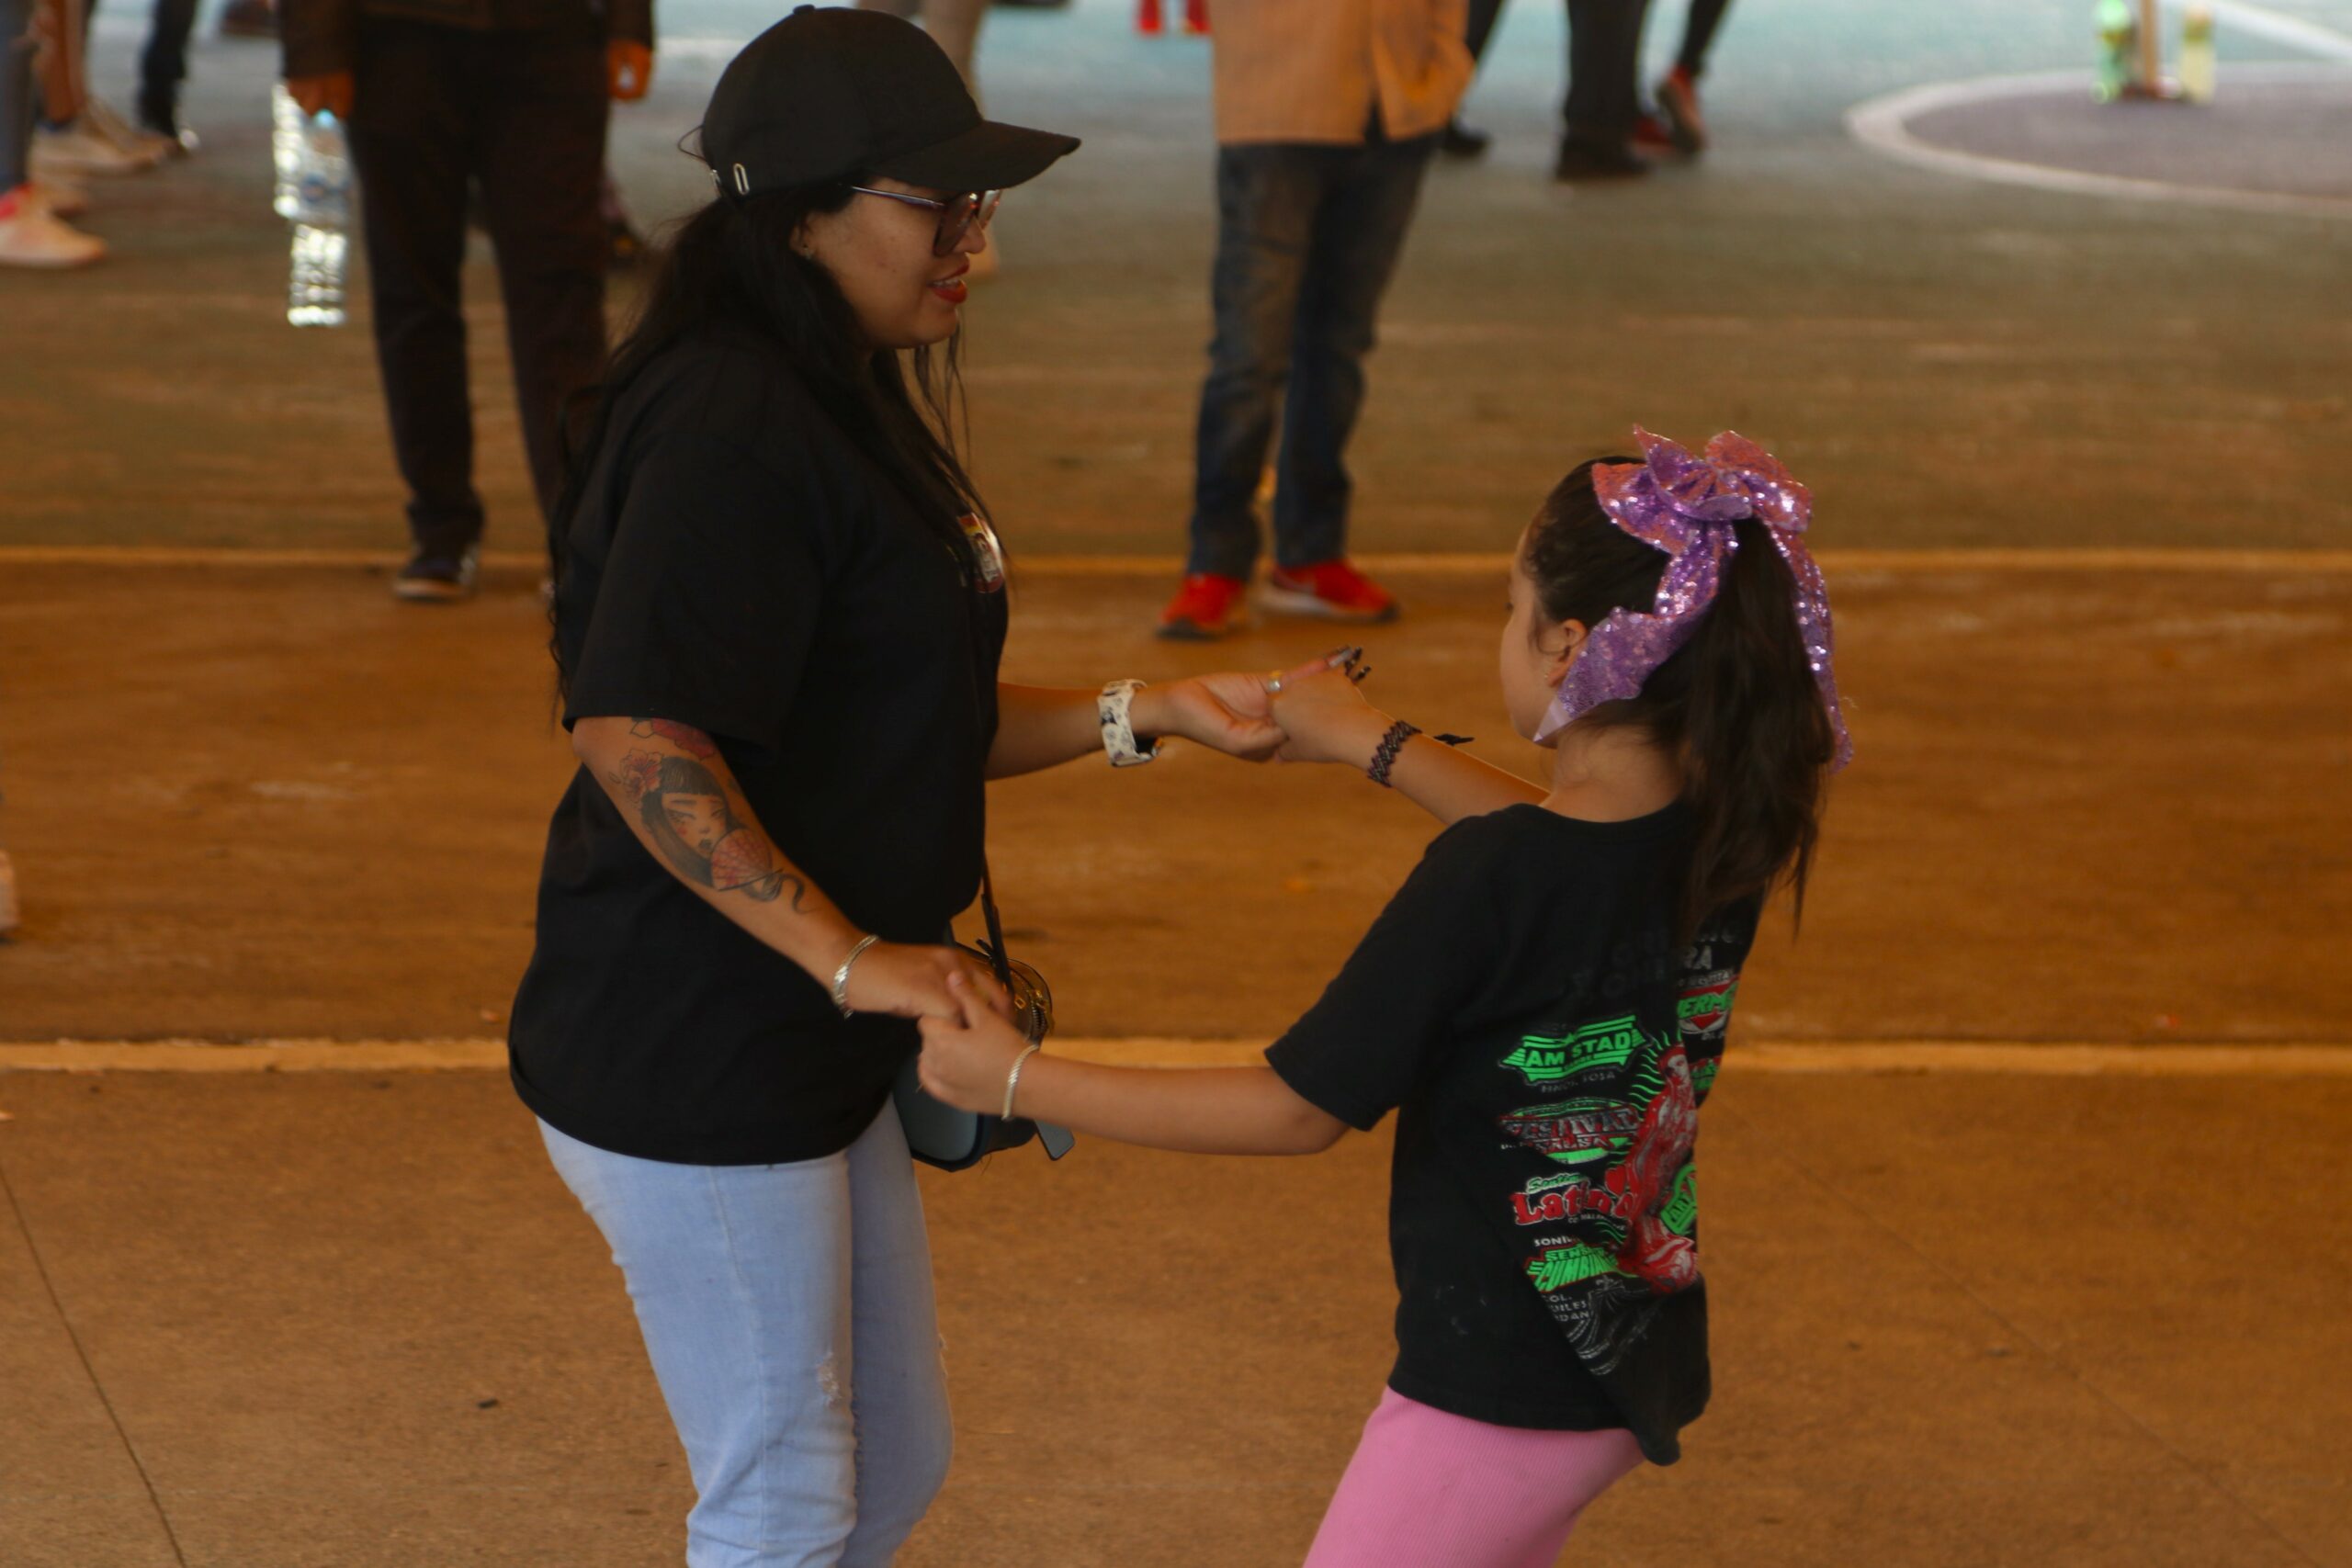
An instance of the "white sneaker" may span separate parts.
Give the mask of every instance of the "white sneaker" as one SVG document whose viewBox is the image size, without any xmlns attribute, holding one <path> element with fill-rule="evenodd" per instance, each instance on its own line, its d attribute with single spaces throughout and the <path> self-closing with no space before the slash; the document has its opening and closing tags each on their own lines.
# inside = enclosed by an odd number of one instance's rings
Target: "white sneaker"
<svg viewBox="0 0 2352 1568">
<path fill-rule="evenodd" d="M 0 201 L 0 265 L 53 268 L 68 268 L 89 265 L 104 257 L 107 248 L 102 240 L 72 228 L 21 190 Z"/>
<path fill-rule="evenodd" d="M 80 120 L 62 130 L 37 130 L 31 161 L 34 171 L 44 177 L 54 175 L 113 177 L 141 174 L 153 168 L 158 158 L 124 151 Z"/>
<path fill-rule="evenodd" d="M 91 206 L 90 197 L 83 187 L 61 179 L 36 179 L 30 181 L 27 187 L 33 200 L 57 218 L 70 220 L 86 213 Z"/>
<path fill-rule="evenodd" d="M 83 119 L 88 128 L 124 154 L 147 160 L 152 166 L 175 155 L 183 155 L 187 150 L 175 139 L 155 131 L 136 128 L 103 100 L 92 97 L 85 102 Z"/>
</svg>

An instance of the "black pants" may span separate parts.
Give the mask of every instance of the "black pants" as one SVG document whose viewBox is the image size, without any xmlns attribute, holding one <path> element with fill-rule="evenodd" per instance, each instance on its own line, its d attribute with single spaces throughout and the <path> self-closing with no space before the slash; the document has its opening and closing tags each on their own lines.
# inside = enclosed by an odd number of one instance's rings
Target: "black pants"
<svg viewBox="0 0 2352 1568">
<path fill-rule="evenodd" d="M 556 505 L 563 479 L 560 418 L 563 399 L 600 378 L 605 362 L 604 236 L 597 208 L 608 107 L 603 34 L 584 28 L 481 33 L 402 19 L 362 18 L 349 141 L 358 175 L 377 346 L 398 468 L 411 492 L 408 519 L 420 553 L 451 556 L 481 536 L 483 512 L 473 484 L 473 434 L 460 290 L 469 182 L 478 183 L 497 260 L 524 439 L 542 517 Z"/>
<path fill-rule="evenodd" d="M 1569 0 L 1571 28 L 1571 85 L 1577 80 L 1575 41 L 1577 36 L 1591 37 L 1596 27 L 1607 31 L 1606 47 L 1621 51 L 1622 62 L 1611 61 L 1607 73 L 1611 80 L 1626 73 L 1637 84 L 1642 6 L 1634 0 Z M 1703 73 L 1706 57 L 1731 0 L 1691 0 L 1678 53 L 1677 64 L 1694 79 Z M 1481 59 L 1499 17 L 1503 0 L 1470 0 L 1466 36 L 1474 58 Z M 1589 13 L 1612 8 L 1634 13 L 1630 39 L 1623 32 L 1623 18 L 1595 17 Z M 1567 116 L 1574 124 L 1577 118 L 1572 107 Z M 1602 108 L 1614 112 L 1604 101 Z"/>
<path fill-rule="evenodd" d="M 154 0 L 148 39 L 140 58 L 141 92 L 139 106 L 143 118 L 151 113 L 151 107 L 170 109 L 175 99 L 177 87 L 187 75 L 187 54 L 198 7 L 198 0 Z M 98 0 L 85 0 L 85 28 L 94 20 Z"/>
<path fill-rule="evenodd" d="M 1566 139 L 1623 146 L 1640 112 L 1639 70 L 1641 37 L 1649 0 L 1568 0 L 1569 33 L 1569 85 L 1563 109 Z"/>
</svg>

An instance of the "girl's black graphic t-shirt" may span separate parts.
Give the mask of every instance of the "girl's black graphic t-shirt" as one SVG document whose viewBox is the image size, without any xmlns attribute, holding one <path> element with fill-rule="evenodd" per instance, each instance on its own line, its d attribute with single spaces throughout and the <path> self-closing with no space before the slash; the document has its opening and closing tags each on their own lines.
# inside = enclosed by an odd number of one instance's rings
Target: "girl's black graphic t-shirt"
<svg viewBox="0 0 2352 1568">
<path fill-rule="evenodd" d="M 841 432 L 770 349 L 738 341 L 684 344 L 647 368 L 616 406 L 569 537 L 555 607 L 555 635 L 571 676 L 565 717 L 664 718 L 710 735 L 775 845 L 862 929 L 898 942 L 935 942 L 977 894 L 982 866 L 984 763 L 996 729 L 995 673 L 1005 634 L 1004 594 L 974 592 L 954 550 L 909 494 Z M 518 1093 L 536 1113 L 570 1136 L 623 1155 L 697 1165 L 777 1163 L 821 1156 L 845 1147 L 873 1121 L 918 1038 L 911 1021 L 835 1011 L 827 987 L 726 919 L 642 846 L 601 783 L 578 771 L 549 823 L 538 897 L 536 951 L 514 1007 L 509 1061 Z M 694 810 L 722 810 L 690 761 L 639 782 Z"/>
<path fill-rule="evenodd" d="M 1758 917 L 1753 903 L 1717 915 L 1688 946 L 1675 942 L 1675 904 L 1690 853 L 1692 819 L 1681 804 L 1639 819 L 1597 824 L 1523 805 L 1459 822 L 1441 835 L 1316 1005 L 1266 1055 L 1271 1065 L 1301 1097 L 1363 1131 L 1397 1111 L 1390 1209 L 1391 1250 L 1400 1295 L 1392 1388 L 1408 1397 L 1462 1416 L 1510 1427 L 1579 1430 L 1630 1427 L 1654 1463 L 1679 1458 L 1678 1430 L 1702 1412 L 1710 1394 L 1704 1294 L 1697 1260 L 1695 1135 Z"/>
</svg>

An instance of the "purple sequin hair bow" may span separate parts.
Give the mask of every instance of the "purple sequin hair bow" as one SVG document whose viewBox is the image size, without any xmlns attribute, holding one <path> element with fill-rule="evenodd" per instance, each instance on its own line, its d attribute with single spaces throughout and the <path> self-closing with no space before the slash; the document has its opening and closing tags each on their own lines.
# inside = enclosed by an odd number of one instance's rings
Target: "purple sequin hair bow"
<svg viewBox="0 0 2352 1568">
<path fill-rule="evenodd" d="M 1752 518 L 1764 524 L 1795 580 L 1794 609 L 1808 659 L 1835 736 L 1834 769 L 1845 766 L 1852 753 L 1832 668 L 1833 636 L 1829 604 L 1822 575 L 1803 537 L 1811 515 L 1811 492 L 1771 455 L 1736 432 L 1716 434 L 1701 456 L 1636 426 L 1634 433 L 1645 457 L 1641 464 L 1596 465 L 1591 475 L 1599 503 L 1620 528 L 1672 557 L 1648 614 L 1617 608 L 1593 630 L 1561 685 L 1537 739 L 1548 739 L 1599 705 L 1634 696 L 1654 671 L 1688 641 L 1716 596 L 1724 565 L 1739 547 L 1735 523 Z"/>
</svg>

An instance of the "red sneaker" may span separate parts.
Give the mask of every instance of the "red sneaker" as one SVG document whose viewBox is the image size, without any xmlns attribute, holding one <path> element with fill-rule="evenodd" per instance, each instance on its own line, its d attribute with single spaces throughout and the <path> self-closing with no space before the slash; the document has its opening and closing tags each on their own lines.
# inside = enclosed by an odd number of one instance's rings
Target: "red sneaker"
<svg viewBox="0 0 2352 1568">
<path fill-rule="evenodd" d="M 1679 153 L 1682 150 L 1667 126 L 1654 115 L 1643 114 L 1634 121 L 1629 142 L 1636 152 L 1655 156 L 1665 156 Z"/>
<path fill-rule="evenodd" d="M 1162 611 L 1158 635 L 1167 639 L 1214 641 L 1237 629 L 1242 622 L 1247 583 L 1243 579 L 1213 573 L 1187 574 L 1174 597 Z"/>
<path fill-rule="evenodd" d="M 1360 624 L 1389 622 L 1399 615 L 1399 606 L 1391 595 L 1342 558 L 1288 569 L 1275 569 L 1260 596 L 1266 608 L 1282 612 Z"/>
<path fill-rule="evenodd" d="M 1705 150 L 1709 140 L 1692 77 L 1679 65 L 1657 85 L 1657 99 L 1668 120 L 1669 133 L 1675 147 L 1686 155 L 1696 156 Z"/>
</svg>

